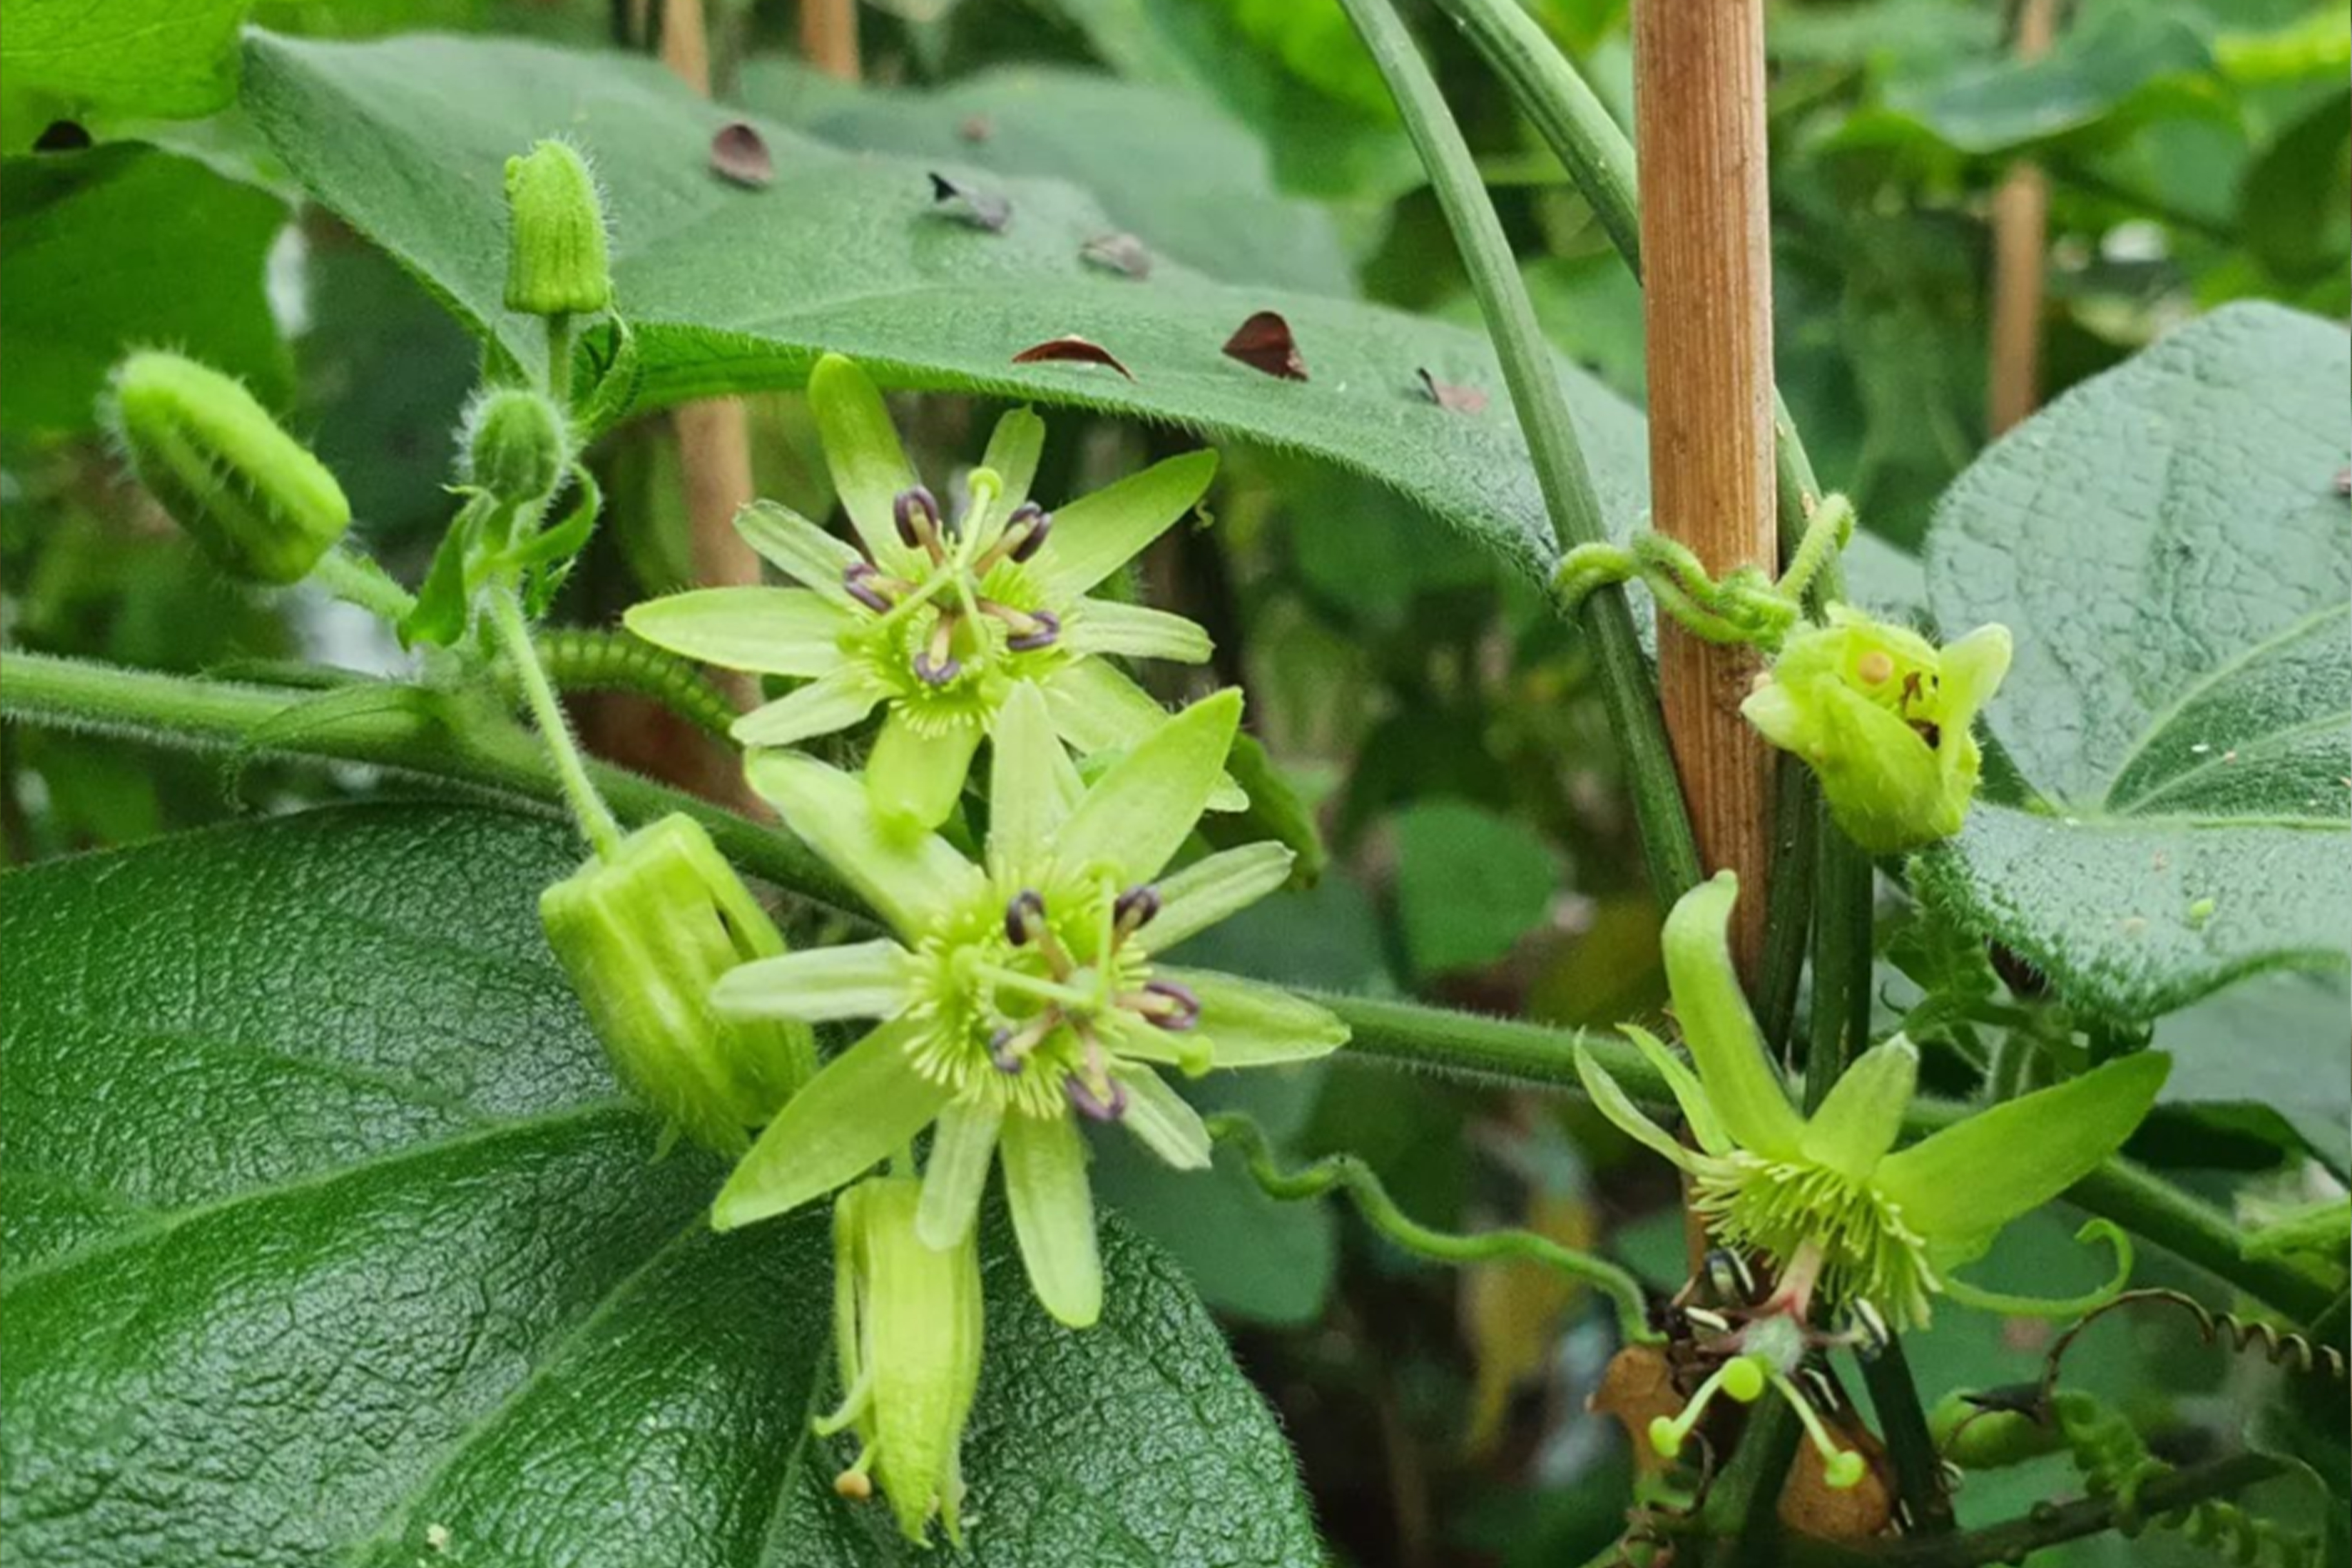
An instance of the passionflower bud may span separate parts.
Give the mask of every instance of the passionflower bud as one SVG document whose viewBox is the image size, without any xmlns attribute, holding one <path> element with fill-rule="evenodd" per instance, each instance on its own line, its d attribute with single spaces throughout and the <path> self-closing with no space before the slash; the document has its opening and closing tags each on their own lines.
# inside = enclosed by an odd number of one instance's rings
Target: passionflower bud
<svg viewBox="0 0 2352 1568">
<path fill-rule="evenodd" d="M 239 576 L 281 585 L 301 580 L 345 531 L 351 521 L 350 505 L 332 474 L 310 452 L 281 428 L 247 390 L 232 377 L 175 353 L 150 350 L 131 354 L 115 369 L 105 412 L 142 484 L 220 567 Z"/>
<path fill-rule="evenodd" d="M 1959 831 L 1978 787 L 1982 752 L 1971 731 L 1978 713 L 1998 688 L 2011 663 L 2011 638 L 2006 626 L 1990 625 L 1941 649 L 1912 631 L 1876 621 L 1845 606 L 1832 606 L 1827 625 L 1794 633 L 1740 710 L 1772 744 L 1800 755 L 1814 769 L 1835 820 L 1859 846 L 1874 854 L 1895 854 L 1949 837 Z"/>
<path fill-rule="evenodd" d="M 910 1175 L 871 1178 L 845 1191 L 836 1202 L 834 1218 L 838 1374 L 846 1394 L 837 1412 L 813 1424 L 820 1436 L 853 1429 L 862 1447 L 854 1462 L 835 1479 L 843 1497 L 864 1499 L 878 1482 L 906 1538 L 925 1544 L 930 1521 L 937 1516 L 950 1541 L 961 1545 L 961 1440 L 980 1377 L 983 1331 L 982 1284 L 974 1230 L 946 1249 L 934 1249 L 916 1234 L 922 1183 Z"/>
<path fill-rule="evenodd" d="M 542 316 L 601 311 L 611 303 L 612 283 L 604 216 L 595 182 L 580 153 L 563 141 L 543 140 L 526 155 L 509 158 L 504 171 L 509 218 L 509 267 L 505 300 L 508 309 Z"/>
<path fill-rule="evenodd" d="M 467 476 L 473 485 L 498 500 L 513 505 L 528 505 L 542 500 L 557 488 L 567 462 L 568 446 L 562 416 L 551 400 L 534 390 L 501 387 L 479 398 L 467 412 L 465 438 Z"/>
<path fill-rule="evenodd" d="M 674 1130 L 725 1154 L 740 1154 L 748 1145 L 747 1130 L 765 1123 L 814 1071 L 814 1040 L 806 1025 L 782 1020 L 722 1018 L 709 1006 L 709 992 L 721 975 L 746 961 L 782 955 L 786 945 L 772 923 L 698 823 L 675 814 L 631 833 L 611 858 L 595 859 L 541 895 L 541 923 L 620 1079 Z"/>
</svg>

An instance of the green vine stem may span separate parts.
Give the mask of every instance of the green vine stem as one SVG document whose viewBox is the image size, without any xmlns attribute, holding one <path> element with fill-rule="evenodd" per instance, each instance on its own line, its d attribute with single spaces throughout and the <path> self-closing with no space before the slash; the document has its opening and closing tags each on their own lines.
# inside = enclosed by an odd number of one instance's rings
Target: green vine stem
<svg viewBox="0 0 2352 1568">
<path fill-rule="evenodd" d="M 331 596 L 355 605 L 390 625 L 397 625 L 414 607 L 415 598 L 389 575 L 375 561 L 345 544 L 329 550 L 311 569 L 311 578 Z"/>
<path fill-rule="evenodd" d="M 304 723 L 301 707 L 319 699 L 317 690 L 216 682 L 34 653 L 11 652 L 0 663 L 0 718 L 38 726 L 105 733 L 174 748 L 363 762 L 493 793 L 510 801 L 559 804 L 561 788 L 532 739 L 488 704 L 467 705 L 457 694 L 385 684 L 383 706 Z M 1387 1000 L 1308 992 L 1349 1025 L 1354 1036 L 1340 1059 L 1382 1060 L 1410 1068 L 1538 1089 L 1576 1089 L 1573 1047 L 1583 1042 L 1637 1100 L 1666 1105 L 1666 1088 L 1632 1046 L 1615 1037 Z M 2112 1160 L 2067 1192 L 2067 1200 L 2194 1264 L 2300 1324 L 2329 1310 L 2338 1292 L 2326 1281 L 2285 1259 L 2244 1258 L 2236 1228 L 2221 1212 L 2126 1160 Z M 700 820 L 730 861 L 781 888 L 857 917 L 865 913 L 856 898 L 794 837 L 624 771 L 590 763 L 589 774 L 623 821 L 636 825 L 680 810 Z M 1915 1138 L 1965 1118 L 1970 1106 L 1922 1099 L 1905 1114 L 1906 1131 Z"/>
<path fill-rule="evenodd" d="M 1499 361 L 1559 542 L 1565 548 L 1606 542 L 1608 533 L 1574 425 L 1517 264 L 1469 150 L 1432 75 L 1389 0 L 1343 0 L 1344 6 L 1384 79 L 1427 173 L 1466 268 Z M 1652 884 L 1662 902 L 1670 902 L 1698 882 L 1702 870 L 1654 684 L 1625 595 L 1616 590 L 1593 594 L 1580 618 L 1594 648 L 1614 740 L 1622 757 Z"/>
<path fill-rule="evenodd" d="M 530 630 L 517 595 L 510 589 L 498 588 L 487 595 L 488 616 L 521 689 L 573 818 L 600 858 L 609 860 L 621 850 L 624 832 L 590 776 L 561 701 L 533 647 Z"/>
<path fill-rule="evenodd" d="M 1440 1231 L 1412 1219 L 1393 1201 L 1370 1168 L 1352 1154 L 1330 1154 L 1288 1173 L 1280 1169 L 1261 1129 L 1246 1116 L 1224 1112 L 1206 1118 L 1211 1137 L 1240 1152 L 1254 1181 L 1269 1195 L 1283 1202 L 1310 1201 L 1337 1190 L 1344 1192 L 1369 1225 L 1406 1251 L 1438 1261 L 1459 1265 L 1508 1258 L 1530 1260 L 1583 1282 L 1604 1293 L 1615 1306 L 1620 1333 L 1627 1342 L 1655 1342 L 1662 1337 L 1649 1327 L 1643 1289 L 1628 1271 L 1603 1259 L 1566 1247 L 1532 1231 L 1507 1228 L 1461 1235 Z"/>
</svg>

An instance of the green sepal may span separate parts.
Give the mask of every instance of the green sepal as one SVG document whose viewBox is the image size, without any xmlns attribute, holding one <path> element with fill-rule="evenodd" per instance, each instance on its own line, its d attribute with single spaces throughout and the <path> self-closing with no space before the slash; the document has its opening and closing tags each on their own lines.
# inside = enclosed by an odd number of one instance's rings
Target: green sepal
<svg viewBox="0 0 2352 1568">
<path fill-rule="evenodd" d="M 927 833 L 946 821 L 957 805 L 983 731 L 978 723 L 948 724 L 920 729 L 896 705 L 887 712 L 868 757 L 865 775 L 877 816 L 886 832 L 902 836 Z"/>
<path fill-rule="evenodd" d="M 1729 923 L 1739 889 L 1737 876 L 1727 869 L 1685 894 L 1669 912 L 1661 933 L 1664 958 L 1675 1016 L 1710 1100 L 1726 1131 L 1739 1146 L 1770 1159 L 1792 1159 L 1801 1152 L 1803 1126 L 1766 1053 L 1761 1035 L 1742 991 L 1729 949 Z"/>
<path fill-rule="evenodd" d="M 478 513 L 491 505 L 487 498 L 475 497 L 459 512 L 440 541 L 415 601 L 397 628 L 403 647 L 453 646 L 464 637 L 469 621 L 471 606 L 467 576 Z"/>
<path fill-rule="evenodd" d="M 746 1130 L 768 1121 L 814 1071 L 814 1047 L 807 1026 L 791 1020 L 726 1018 L 713 1010 L 709 993 L 722 976 L 743 963 L 782 955 L 785 944 L 774 926 L 698 823 L 675 814 L 632 832 L 610 859 L 598 858 L 541 894 L 542 925 L 621 1080 L 667 1123 L 714 1151 L 738 1154 L 749 1145 Z"/>
<path fill-rule="evenodd" d="M 1918 1050 L 1906 1039 L 1898 1036 L 1862 1054 L 1838 1079 L 1805 1125 L 1801 1151 L 1806 1160 L 1856 1180 L 1865 1179 L 1895 1142 L 1916 1085 Z"/>
<path fill-rule="evenodd" d="M 781 1215 L 856 1179 L 914 1138 L 947 1101 L 947 1092 L 914 1071 L 906 1053 L 920 1026 L 904 1019 L 880 1025 L 831 1061 L 768 1124 L 726 1181 L 712 1205 L 712 1227 L 724 1232 Z"/>
<path fill-rule="evenodd" d="M 1072 1329 L 1091 1328 L 1100 1316 L 1103 1286 L 1084 1142 L 1069 1114 L 1041 1118 L 1015 1113 L 1005 1118 L 1001 1132 L 1001 1149 L 1010 1209 L 1026 1270 L 1037 1299 L 1055 1319 Z"/>
</svg>

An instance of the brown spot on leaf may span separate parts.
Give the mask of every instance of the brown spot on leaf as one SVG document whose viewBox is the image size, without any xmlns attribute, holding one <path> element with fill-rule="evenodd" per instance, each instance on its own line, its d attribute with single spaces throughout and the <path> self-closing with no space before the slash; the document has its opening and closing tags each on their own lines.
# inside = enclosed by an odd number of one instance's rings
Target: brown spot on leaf
<svg viewBox="0 0 2352 1568">
<path fill-rule="evenodd" d="M 2335 482 L 2336 492 L 2339 496 L 2352 497 L 2352 467 L 2347 467 L 2337 473 Z"/>
<path fill-rule="evenodd" d="M 965 118 L 959 126 L 958 134 L 964 142 L 976 144 L 987 142 L 994 133 L 993 122 L 986 114 L 975 113 Z"/>
<path fill-rule="evenodd" d="M 754 189 L 768 186 L 774 175 L 773 160 L 761 134 L 749 123 L 738 121 L 722 126 L 712 137 L 710 147 L 710 168 L 718 176 L 734 184 Z"/>
<path fill-rule="evenodd" d="M 1304 382 L 1309 378 L 1290 328 L 1282 314 L 1265 310 L 1250 316 L 1223 346 L 1223 353 L 1266 374 L 1283 379 Z"/>
<path fill-rule="evenodd" d="M 1152 265 L 1151 252 L 1136 236 L 1123 232 L 1112 232 L 1094 237 L 1084 243 L 1080 253 L 1082 259 L 1094 266 L 1137 279 L 1148 278 Z"/>
<path fill-rule="evenodd" d="M 1002 232 L 1009 223 L 1012 214 L 1011 202 L 1000 195 L 969 186 L 936 172 L 929 173 L 937 211 L 987 232 Z"/>
<path fill-rule="evenodd" d="M 1488 405 L 1488 396 L 1484 391 L 1474 386 L 1446 383 L 1436 379 L 1426 367 L 1418 370 L 1417 374 L 1432 401 L 1442 408 L 1474 416 L 1483 412 Z"/>
<path fill-rule="evenodd" d="M 1132 383 L 1136 378 L 1127 366 L 1102 346 L 1079 336 L 1065 335 L 1040 343 L 1013 355 L 1012 363 L 1018 364 L 1046 363 L 1075 363 L 1097 364 L 1114 370 Z"/>
</svg>

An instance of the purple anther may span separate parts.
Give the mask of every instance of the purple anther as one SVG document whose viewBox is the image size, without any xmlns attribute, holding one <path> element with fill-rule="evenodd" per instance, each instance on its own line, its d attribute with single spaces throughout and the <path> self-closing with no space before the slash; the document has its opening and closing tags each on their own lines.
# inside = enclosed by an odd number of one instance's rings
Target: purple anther
<svg viewBox="0 0 2352 1568">
<path fill-rule="evenodd" d="M 1065 1094 L 1073 1107 L 1089 1119 L 1106 1122 L 1118 1120 L 1127 1109 L 1128 1094 L 1123 1085 L 1114 1079 L 1105 1079 L 1108 1090 L 1108 1097 L 1102 1096 L 1080 1074 L 1073 1073 L 1064 1079 Z"/>
<path fill-rule="evenodd" d="M 1009 637 L 1006 646 L 1008 650 L 1015 652 L 1035 651 L 1051 646 L 1059 638 L 1061 624 L 1057 616 L 1047 610 L 1028 612 L 1028 618 L 1032 623 L 1031 629 Z"/>
<path fill-rule="evenodd" d="M 1009 1027 L 1000 1027 L 992 1034 L 989 1047 L 992 1062 L 1000 1072 L 1009 1076 L 1018 1076 L 1025 1069 L 1026 1056 L 1012 1048 L 1015 1037 L 1014 1031 Z"/>
<path fill-rule="evenodd" d="M 873 583 L 878 573 L 872 563 L 860 559 L 845 567 L 843 573 L 844 588 L 857 601 L 877 613 L 888 613 L 893 604 Z"/>
<path fill-rule="evenodd" d="M 1045 908 L 1042 894 L 1034 889 L 1024 889 L 1007 902 L 1004 919 L 1004 931 L 1008 941 L 1017 946 L 1025 944 L 1044 921 Z"/>
<path fill-rule="evenodd" d="M 926 487 L 919 484 L 898 493 L 894 500 L 894 520 L 898 536 L 908 548 L 918 548 L 940 530 L 941 516 L 936 498 Z"/>
<path fill-rule="evenodd" d="M 950 655 L 934 662 L 929 649 L 917 651 L 912 659 L 912 668 L 917 677 L 928 685 L 936 688 L 943 687 L 957 679 L 961 672 L 961 660 Z"/>
<path fill-rule="evenodd" d="M 1113 912 L 1116 931 L 1122 936 L 1130 934 L 1150 922 L 1161 909 L 1161 898 L 1155 887 L 1146 884 L 1129 888 L 1115 898 Z"/>
<path fill-rule="evenodd" d="M 1147 1020 L 1162 1030 L 1188 1031 L 1197 1024 L 1201 1011 L 1201 1004 L 1196 994 L 1187 987 L 1174 981 L 1155 979 L 1147 983 L 1142 989 L 1148 996 L 1163 999 L 1161 1005 L 1141 1009 Z"/>
<path fill-rule="evenodd" d="M 1044 544 L 1052 525 L 1052 516 L 1034 502 L 1024 502 L 1014 510 L 1008 521 L 1007 531 L 1021 531 L 1021 537 L 1010 549 L 1011 559 L 1016 562 L 1025 562 L 1031 559 Z"/>
</svg>

